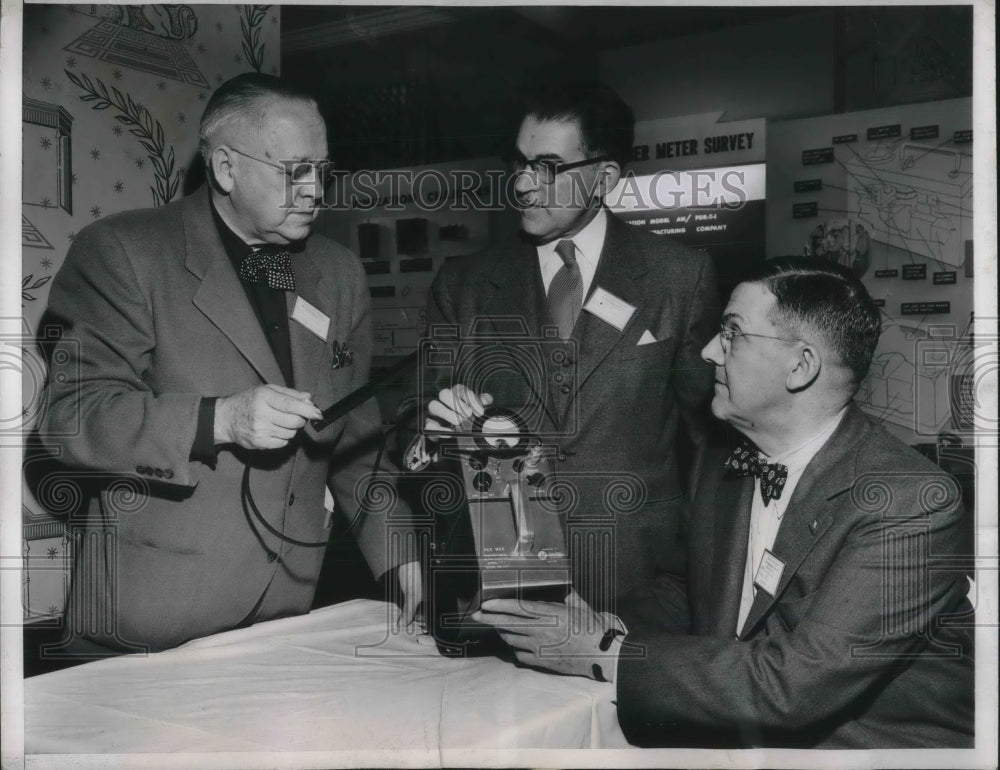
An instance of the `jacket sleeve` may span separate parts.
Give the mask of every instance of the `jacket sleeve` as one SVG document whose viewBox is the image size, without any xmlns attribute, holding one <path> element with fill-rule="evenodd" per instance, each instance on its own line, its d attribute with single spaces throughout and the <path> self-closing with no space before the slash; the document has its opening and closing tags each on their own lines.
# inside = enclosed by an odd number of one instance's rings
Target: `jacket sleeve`
<svg viewBox="0 0 1000 770">
<path fill-rule="evenodd" d="M 627 641 L 646 646 L 645 658 L 621 660 L 617 679 L 619 720 L 628 740 L 641 745 L 666 745 L 696 734 L 783 732 L 804 730 L 842 714 L 893 675 L 905 661 L 924 652 L 932 637 L 936 616 L 956 610 L 967 591 L 964 575 L 932 567 L 932 558 L 960 553 L 962 509 L 954 494 L 926 495 L 897 483 L 889 492 L 895 504 L 883 516 L 860 511 L 853 505 L 837 514 L 856 518 L 816 592 L 795 601 L 802 609 L 797 623 L 774 624 L 751 640 L 674 635 L 653 629 L 629 634 Z M 940 491 L 955 487 L 947 477 L 937 476 Z"/>
<path fill-rule="evenodd" d="M 196 432 L 201 395 L 197 393 L 154 393 L 143 378 L 151 366 L 157 343 L 152 313 L 129 258 L 111 226 L 100 221 L 82 231 L 74 241 L 52 287 L 43 329 L 55 325 L 62 333 L 52 351 L 48 381 L 43 395 L 45 410 L 39 424 L 39 435 L 45 446 L 69 466 L 108 473 L 138 473 L 163 483 L 192 487 L 197 484 L 200 463 L 189 460 Z"/>
<path fill-rule="evenodd" d="M 347 522 L 374 576 L 379 577 L 388 570 L 419 558 L 411 535 L 412 519 L 410 506 L 399 494 L 400 471 L 385 452 L 380 454 L 380 448 L 385 440 L 377 400 L 373 397 L 345 417 L 344 429 L 331 460 L 327 483 L 333 495 L 338 515 Z M 347 348 L 354 352 L 354 378 L 352 390 L 364 385 L 369 381 L 373 342 L 373 334 L 370 296 L 359 266 L 353 281 L 352 305 L 355 309 L 351 329 L 346 341 Z M 376 458 L 379 462 L 378 473 L 374 476 Z"/>
<path fill-rule="evenodd" d="M 713 367 L 702 358 L 701 351 L 715 334 L 721 319 L 722 312 L 714 263 L 710 257 L 701 257 L 684 319 L 683 337 L 677 353 L 677 370 L 673 379 L 681 420 L 694 454 L 689 470 L 690 480 L 698 477 L 702 454 L 712 440 L 716 440 L 712 433 L 708 406 L 712 395 L 714 376 Z"/>
</svg>

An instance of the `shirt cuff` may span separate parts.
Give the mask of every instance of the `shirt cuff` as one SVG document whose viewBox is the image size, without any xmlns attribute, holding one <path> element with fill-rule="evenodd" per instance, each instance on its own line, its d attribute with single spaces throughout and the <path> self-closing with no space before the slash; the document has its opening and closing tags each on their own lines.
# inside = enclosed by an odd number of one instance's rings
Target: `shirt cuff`
<svg viewBox="0 0 1000 770">
<path fill-rule="evenodd" d="M 199 405 L 197 426 L 194 441 L 190 453 L 190 460 L 199 461 L 214 467 L 217 457 L 217 451 L 214 439 L 214 425 L 216 397 L 203 397 Z"/>
</svg>

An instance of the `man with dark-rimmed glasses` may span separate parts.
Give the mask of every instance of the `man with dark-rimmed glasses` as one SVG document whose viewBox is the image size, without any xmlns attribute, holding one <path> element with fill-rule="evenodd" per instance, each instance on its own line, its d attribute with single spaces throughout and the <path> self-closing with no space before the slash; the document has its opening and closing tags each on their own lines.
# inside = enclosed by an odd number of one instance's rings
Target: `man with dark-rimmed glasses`
<svg viewBox="0 0 1000 770">
<path fill-rule="evenodd" d="M 498 366 L 442 371 L 425 383 L 427 432 L 449 431 L 492 404 L 537 417 L 528 429 L 558 447 L 555 474 L 573 489 L 573 504 L 563 508 L 576 588 L 595 606 L 607 608 L 658 569 L 682 570 L 681 523 L 685 507 L 676 446 L 681 422 L 694 445 L 701 444 L 712 373 L 698 355 L 718 320 L 716 276 L 710 258 L 668 239 L 629 226 L 608 212 L 603 199 L 617 185 L 632 154 L 635 121 L 631 110 L 611 88 L 597 84 L 545 86 L 526 97 L 511 158 L 513 205 L 520 217 L 521 243 L 446 263 L 435 280 L 427 312 L 431 338 L 451 326 L 464 353 L 480 342 L 485 351 L 492 339 L 518 330 L 537 346 L 524 346 L 538 366 L 514 373 Z"/>
</svg>

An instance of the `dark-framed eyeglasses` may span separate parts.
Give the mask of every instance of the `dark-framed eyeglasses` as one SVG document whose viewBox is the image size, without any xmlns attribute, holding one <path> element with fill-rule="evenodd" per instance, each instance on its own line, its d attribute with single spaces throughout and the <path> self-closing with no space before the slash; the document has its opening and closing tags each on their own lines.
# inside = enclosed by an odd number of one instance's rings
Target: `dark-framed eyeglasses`
<svg viewBox="0 0 1000 770">
<path fill-rule="evenodd" d="M 292 184 L 305 184 L 310 182 L 315 178 L 325 187 L 332 177 L 335 171 L 333 162 L 329 160 L 312 160 L 290 161 L 278 163 L 263 159 L 245 152 L 237 148 L 227 145 L 230 150 L 242 156 L 273 167 L 282 172 Z"/>
<path fill-rule="evenodd" d="M 744 337 L 755 337 L 793 343 L 803 343 L 807 341 L 796 338 L 787 338 L 776 336 L 745 332 L 736 328 L 723 323 L 719 325 L 718 333 L 724 353 L 728 353 L 734 339 Z"/>
<path fill-rule="evenodd" d="M 508 160 L 515 174 L 530 170 L 542 184 L 550 184 L 555 181 L 557 175 L 566 171 L 610 160 L 609 156 L 601 155 L 576 161 L 564 162 L 543 158 L 528 159 L 519 154 L 515 154 Z"/>
</svg>

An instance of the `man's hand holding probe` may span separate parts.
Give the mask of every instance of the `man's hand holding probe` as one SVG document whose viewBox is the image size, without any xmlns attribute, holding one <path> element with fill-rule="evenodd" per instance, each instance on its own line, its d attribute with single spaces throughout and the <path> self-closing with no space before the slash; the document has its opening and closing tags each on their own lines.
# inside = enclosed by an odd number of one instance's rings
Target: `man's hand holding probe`
<svg viewBox="0 0 1000 770">
<path fill-rule="evenodd" d="M 255 387 L 231 396 L 217 399 L 215 408 L 214 433 L 216 444 L 234 443 L 244 448 L 258 450 L 279 449 L 285 446 L 305 424 L 307 420 L 322 419 L 322 413 L 312 400 L 311 394 L 281 386 L 269 384 Z M 413 561 L 398 566 L 398 577 L 403 596 L 403 605 L 397 623 L 402 622 L 409 630 L 416 620 L 423 593 L 419 562 Z"/>
</svg>

